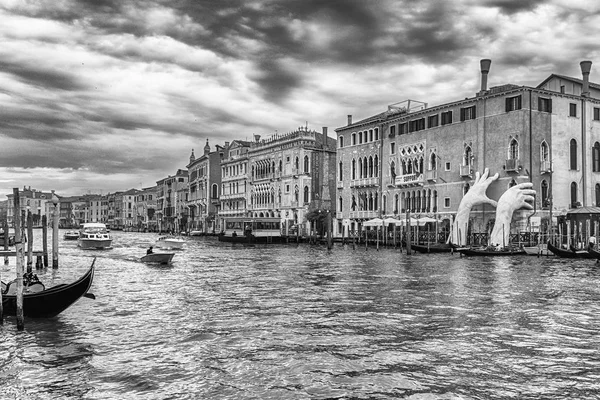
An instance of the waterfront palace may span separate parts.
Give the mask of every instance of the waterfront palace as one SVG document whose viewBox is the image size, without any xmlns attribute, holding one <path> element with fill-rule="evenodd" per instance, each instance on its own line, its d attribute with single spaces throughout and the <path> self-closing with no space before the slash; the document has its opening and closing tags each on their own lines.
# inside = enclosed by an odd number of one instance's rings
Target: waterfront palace
<svg viewBox="0 0 600 400">
<path fill-rule="evenodd" d="M 481 88 L 472 97 L 430 107 L 425 102 L 409 100 L 390 105 L 382 112 L 355 122 L 349 114 L 346 126 L 335 129 L 336 138 L 329 137 L 325 127 L 320 133 L 303 126 L 286 134 L 276 134 L 264 139 L 257 135 L 250 141 L 234 140 L 212 150 L 207 139 L 202 154 L 196 157 L 193 150 L 186 167 L 158 181 L 156 186 L 113 193 L 58 198 L 61 225 L 66 227 L 94 221 L 104 222 L 114 229 L 134 229 L 219 232 L 226 218 L 240 216 L 281 218 L 286 231 L 293 226 L 307 234 L 310 226 L 305 217 L 310 210 L 331 211 L 334 235 L 340 236 L 361 230 L 363 222 L 378 217 L 427 216 L 438 220 L 442 229 L 447 229 L 463 195 L 468 191 L 477 171 L 487 168 L 500 176 L 488 189 L 488 197 L 497 200 L 510 185 L 531 181 L 537 193 L 534 210 L 517 212 L 515 229 L 523 230 L 548 223 L 551 218 L 566 214 L 572 208 L 600 205 L 600 86 L 589 81 L 591 61 L 581 62 L 582 77 L 578 78 L 552 74 L 535 87 L 506 84 L 487 88 L 491 60 L 481 60 Z M 21 205 L 30 209 L 38 217 L 53 212 L 52 194 L 25 188 L 20 193 Z M 470 229 L 474 232 L 488 232 L 496 211 L 490 206 L 480 206 L 471 213 Z M 14 215 L 10 193 L 4 205 L 9 223 Z"/>
</svg>

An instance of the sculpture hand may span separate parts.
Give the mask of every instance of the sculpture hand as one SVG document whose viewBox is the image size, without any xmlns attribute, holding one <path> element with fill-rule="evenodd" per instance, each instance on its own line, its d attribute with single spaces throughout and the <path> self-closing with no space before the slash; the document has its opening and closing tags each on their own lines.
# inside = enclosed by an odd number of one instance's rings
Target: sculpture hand
<svg viewBox="0 0 600 400">
<path fill-rule="evenodd" d="M 498 213 L 503 212 L 510 212 L 511 219 L 513 212 L 522 208 L 532 210 L 534 205 L 530 204 L 535 200 L 534 196 L 537 192 L 532 189 L 534 183 L 526 182 L 511 187 L 502 195 L 498 201 Z"/>
<path fill-rule="evenodd" d="M 497 202 L 487 197 L 486 192 L 490 184 L 498 178 L 498 173 L 488 178 L 489 170 L 487 167 L 481 175 L 478 170 L 476 173 L 475 181 L 467 193 L 466 193 L 461 202 L 460 207 L 472 208 L 474 206 L 480 204 L 489 204 L 495 207 L 497 206 Z"/>
</svg>

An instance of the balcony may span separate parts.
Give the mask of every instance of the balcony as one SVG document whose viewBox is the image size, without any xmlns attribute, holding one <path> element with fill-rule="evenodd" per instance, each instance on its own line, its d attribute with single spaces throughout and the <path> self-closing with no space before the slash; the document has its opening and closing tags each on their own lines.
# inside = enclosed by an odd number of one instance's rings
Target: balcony
<svg viewBox="0 0 600 400">
<path fill-rule="evenodd" d="M 470 177 L 473 173 L 473 169 L 471 165 L 462 165 L 458 166 L 460 167 L 459 173 L 461 177 Z"/>
<path fill-rule="evenodd" d="M 371 219 L 375 218 L 379 216 L 379 212 L 377 211 L 351 211 L 349 217 L 349 218 L 354 219 Z"/>
<path fill-rule="evenodd" d="M 517 172 L 518 170 L 519 164 L 519 160 L 517 159 L 507 159 L 505 165 L 505 170 L 508 172 Z"/>
<path fill-rule="evenodd" d="M 438 175 L 438 171 L 436 170 L 430 170 L 425 172 L 425 179 L 428 181 L 433 181 L 433 182 L 437 181 Z"/>
<path fill-rule="evenodd" d="M 540 168 L 540 173 L 542 174 L 546 173 L 550 173 L 552 172 L 551 167 L 551 162 L 548 160 L 544 161 L 541 161 Z"/>
<path fill-rule="evenodd" d="M 379 186 L 379 177 L 373 177 L 369 178 L 365 178 L 352 180 L 350 184 L 350 187 L 370 187 Z"/>
<path fill-rule="evenodd" d="M 408 174 L 395 177 L 395 185 L 402 187 L 419 186 L 423 186 L 424 182 L 424 175 L 420 173 L 415 173 L 411 174 Z"/>
</svg>

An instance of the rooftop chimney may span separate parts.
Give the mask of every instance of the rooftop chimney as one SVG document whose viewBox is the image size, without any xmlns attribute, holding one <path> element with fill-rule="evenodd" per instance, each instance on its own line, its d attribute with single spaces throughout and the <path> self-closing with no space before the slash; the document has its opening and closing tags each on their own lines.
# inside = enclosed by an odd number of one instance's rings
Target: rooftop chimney
<svg viewBox="0 0 600 400">
<path fill-rule="evenodd" d="M 491 60 L 489 59 L 482 59 L 481 61 L 480 59 L 481 77 L 481 94 L 485 93 L 487 90 L 487 79 L 491 64 Z"/>
<path fill-rule="evenodd" d="M 348 125 L 351 125 L 352 123 L 352 115 L 348 115 Z"/>
<path fill-rule="evenodd" d="M 583 81 L 582 96 L 586 97 L 590 97 L 589 86 L 589 76 L 591 69 L 592 62 L 590 61 L 581 61 L 580 64 L 581 69 L 583 77 Z"/>
</svg>

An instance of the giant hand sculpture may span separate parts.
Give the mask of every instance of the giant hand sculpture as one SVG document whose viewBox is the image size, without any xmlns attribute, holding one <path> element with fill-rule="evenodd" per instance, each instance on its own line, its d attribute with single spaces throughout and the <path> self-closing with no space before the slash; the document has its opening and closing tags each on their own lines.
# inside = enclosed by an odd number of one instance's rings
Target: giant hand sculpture
<svg viewBox="0 0 600 400">
<path fill-rule="evenodd" d="M 497 202 L 487 197 L 486 192 L 490 184 L 498 178 L 498 173 L 488 178 L 489 170 L 487 167 L 482 174 L 476 172 L 475 181 L 469 190 L 464 196 L 459 205 L 452 229 L 452 234 L 449 239 L 453 244 L 461 246 L 466 245 L 467 239 L 467 231 L 469 215 L 473 206 L 480 204 L 489 204 L 496 207 Z"/>
<path fill-rule="evenodd" d="M 534 201 L 535 190 L 531 189 L 534 183 L 526 182 L 511 187 L 502 195 L 498 201 L 495 224 L 490 236 L 489 245 L 506 247 L 509 243 L 510 231 L 510 225 L 512 218 L 514 212 L 522 208 L 532 210 L 533 206 L 529 203 Z"/>
</svg>

